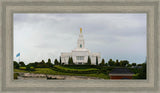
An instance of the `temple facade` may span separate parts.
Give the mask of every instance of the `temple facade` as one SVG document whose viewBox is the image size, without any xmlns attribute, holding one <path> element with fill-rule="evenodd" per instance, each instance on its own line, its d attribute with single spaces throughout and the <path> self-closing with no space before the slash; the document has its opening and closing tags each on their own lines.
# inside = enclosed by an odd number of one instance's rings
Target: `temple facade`
<svg viewBox="0 0 160 93">
<path fill-rule="evenodd" d="M 61 55 L 61 59 L 62 63 L 67 64 L 68 64 L 69 57 L 72 57 L 74 63 L 77 64 L 83 64 L 87 63 L 88 58 L 89 56 L 91 60 L 91 64 L 97 65 L 96 64 L 96 56 L 98 59 L 98 65 L 100 63 L 101 59 L 101 54 L 99 53 L 93 53 L 86 48 L 85 47 L 85 43 L 82 32 L 82 28 L 80 28 L 80 32 L 79 37 L 77 43 L 77 48 L 73 49 L 72 52 L 66 53 L 68 52 L 62 52 Z"/>
</svg>

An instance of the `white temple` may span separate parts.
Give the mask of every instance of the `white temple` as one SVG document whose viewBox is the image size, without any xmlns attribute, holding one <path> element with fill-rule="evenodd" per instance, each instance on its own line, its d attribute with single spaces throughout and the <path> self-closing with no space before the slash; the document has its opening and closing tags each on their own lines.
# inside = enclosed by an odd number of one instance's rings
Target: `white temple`
<svg viewBox="0 0 160 93">
<path fill-rule="evenodd" d="M 82 28 L 80 28 L 80 32 L 77 44 L 77 48 L 68 53 L 64 52 L 61 53 L 61 59 L 62 63 L 67 64 L 68 64 L 68 61 L 69 57 L 72 57 L 74 63 L 77 64 L 82 64 L 87 63 L 88 57 L 89 56 L 91 60 L 91 64 L 97 65 L 96 64 L 96 57 L 98 57 L 98 64 L 99 64 L 101 60 L 101 56 L 100 53 L 93 53 L 87 49 L 85 48 L 85 44 L 82 32 Z"/>
</svg>

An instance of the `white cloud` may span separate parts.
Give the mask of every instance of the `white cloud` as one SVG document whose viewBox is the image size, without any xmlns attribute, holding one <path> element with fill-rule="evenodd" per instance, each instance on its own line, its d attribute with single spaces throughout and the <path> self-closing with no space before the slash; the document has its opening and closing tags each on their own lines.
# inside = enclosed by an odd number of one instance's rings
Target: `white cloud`
<svg viewBox="0 0 160 93">
<path fill-rule="evenodd" d="M 48 58 L 52 58 L 52 60 L 59 57 L 61 52 L 69 52 L 77 46 L 77 40 L 79 33 L 79 28 L 82 27 L 86 45 L 87 48 L 94 52 L 101 52 L 102 56 L 107 60 L 110 58 L 117 59 L 126 59 L 132 62 L 136 62 L 141 63 L 145 61 L 146 55 L 146 14 L 31 14 L 25 13 L 27 14 L 14 14 L 14 56 L 19 52 L 21 52 L 21 59 L 27 63 L 36 61 L 40 61 L 43 59 L 47 60 Z M 13 60 L 16 60 L 15 56 Z"/>
</svg>

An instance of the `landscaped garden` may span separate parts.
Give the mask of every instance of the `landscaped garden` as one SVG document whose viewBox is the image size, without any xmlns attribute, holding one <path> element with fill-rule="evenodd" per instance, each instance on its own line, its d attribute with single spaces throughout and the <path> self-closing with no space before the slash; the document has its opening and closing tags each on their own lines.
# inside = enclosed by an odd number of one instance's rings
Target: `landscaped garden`
<svg viewBox="0 0 160 93">
<path fill-rule="evenodd" d="M 89 68 L 85 68 L 81 69 L 83 68 L 77 69 L 79 68 L 74 69 L 69 67 L 55 65 L 55 66 L 52 67 L 54 68 L 36 68 L 32 71 L 28 71 L 23 69 L 14 69 L 15 74 L 16 73 L 20 72 L 23 73 L 21 72 L 26 73 L 30 73 L 41 74 L 56 75 L 64 75 L 79 76 L 85 76 L 94 77 L 106 79 L 110 79 L 109 78 L 108 74 L 109 70 L 104 71 L 101 69 L 93 68 L 87 67 Z M 81 67 L 83 67 L 82 65 Z"/>
<path fill-rule="evenodd" d="M 135 63 L 129 64 L 129 62 L 127 61 L 121 61 L 119 62 L 118 60 L 114 61 L 113 60 L 109 60 L 106 64 L 103 58 L 102 61 L 100 64 L 93 65 L 88 63 L 91 63 L 89 62 L 83 65 L 77 65 L 72 62 L 68 62 L 71 63 L 66 65 L 64 64 L 63 64 L 56 59 L 55 58 L 54 64 L 52 64 L 50 59 L 48 59 L 48 62 L 44 62 L 44 60 L 41 61 L 43 62 L 38 62 L 30 63 L 26 65 L 25 64 L 24 62 L 19 62 L 14 61 L 14 73 L 33 73 L 38 74 L 55 75 L 59 75 L 76 76 L 81 76 L 94 77 L 104 79 L 110 79 L 109 74 L 109 72 L 113 69 L 118 67 L 122 68 L 126 68 L 130 69 L 130 71 L 134 73 L 133 79 L 146 79 L 146 63 L 136 65 L 138 64 Z M 17 79 L 18 74 L 14 74 L 14 78 Z"/>
</svg>

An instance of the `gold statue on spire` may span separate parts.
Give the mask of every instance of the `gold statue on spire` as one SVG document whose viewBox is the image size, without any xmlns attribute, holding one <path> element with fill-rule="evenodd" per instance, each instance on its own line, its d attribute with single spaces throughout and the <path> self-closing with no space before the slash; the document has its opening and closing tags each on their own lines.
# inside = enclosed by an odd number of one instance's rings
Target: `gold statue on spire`
<svg viewBox="0 0 160 93">
<path fill-rule="evenodd" d="M 80 33 L 82 33 L 82 28 L 80 28 Z"/>
</svg>

